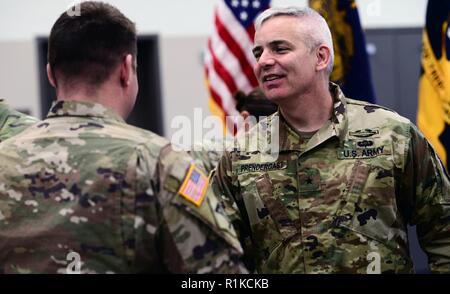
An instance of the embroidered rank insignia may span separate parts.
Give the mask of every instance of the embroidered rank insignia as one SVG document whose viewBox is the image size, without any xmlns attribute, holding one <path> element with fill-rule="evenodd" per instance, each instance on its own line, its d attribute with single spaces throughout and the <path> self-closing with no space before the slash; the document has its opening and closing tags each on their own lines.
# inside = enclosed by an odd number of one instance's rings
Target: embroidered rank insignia
<svg viewBox="0 0 450 294">
<path fill-rule="evenodd" d="M 189 201 L 193 203 L 197 206 L 200 206 L 205 196 L 208 185 L 208 179 L 203 172 L 199 169 L 192 163 L 179 191 L 179 194 Z"/>
</svg>

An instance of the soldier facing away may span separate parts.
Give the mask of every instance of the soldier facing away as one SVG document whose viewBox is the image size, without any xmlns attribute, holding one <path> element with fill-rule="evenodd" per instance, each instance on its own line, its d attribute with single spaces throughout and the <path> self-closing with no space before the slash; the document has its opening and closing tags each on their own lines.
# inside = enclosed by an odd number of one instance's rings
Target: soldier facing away
<svg viewBox="0 0 450 294">
<path fill-rule="evenodd" d="M 38 121 L 36 118 L 27 115 L 20 112 L 16 111 L 9 106 L 3 99 L 0 99 L 0 142 L 1 142 L 19 133 L 31 125 Z"/>
<path fill-rule="evenodd" d="M 208 181 L 201 167 L 193 164 L 193 160 L 185 153 L 175 152 L 168 141 L 150 132 L 126 124 L 124 120 L 133 108 L 138 90 L 136 71 L 136 26 L 117 9 L 105 3 L 88 1 L 81 4 L 81 15 L 72 17 L 64 12 L 56 21 L 50 33 L 47 71 L 50 82 L 56 89 L 58 99 L 53 104 L 46 119 L 0 145 L 0 273 L 130 273 L 151 272 L 190 273 L 246 273 L 240 261 L 242 251 L 234 230 L 223 212 L 216 196 L 207 189 Z"/>
<path fill-rule="evenodd" d="M 279 154 L 274 162 L 267 152 L 258 147 L 253 149 L 242 146 L 224 154 L 213 176 L 211 186 L 222 195 L 225 208 L 240 236 L 245 251 L 259 273 L 409 273 L 413 271 L 407 239 L 407 224 L 416 225 L 420 244 L 428 256 L 430 269 L 434 272 L 450 272 L 450 184 L 441 162 L 428 142 L 410 121 L 383 107 L 346 98 L 337 85 L 328 82 L 334 60 L 331 34 L 325 20 L 316 12 L 308 8 L 303 9 L 292 7 L 267 9 L 256 20 L 255 45 L 253 51 L 256 60 L 255 73 L 266 97 L 278 104 L 279 110 L 264 122 L 269 125 L 278 122 L 277 134 Z M 250 131 L 250 137 L 258 141 L 256 128 Z"/>
</svg>

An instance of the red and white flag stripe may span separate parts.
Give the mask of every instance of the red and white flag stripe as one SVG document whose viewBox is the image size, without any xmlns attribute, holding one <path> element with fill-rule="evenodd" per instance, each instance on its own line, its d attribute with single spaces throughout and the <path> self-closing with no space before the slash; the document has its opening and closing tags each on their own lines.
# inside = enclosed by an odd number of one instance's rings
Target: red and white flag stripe
<svg viewBox="0 0 450 294">
<path fill-rule="evenodd" d="M 214 29 L 208 41 L 204 61 L 205 71 L 210 99 L 213 100 L 216 106 L 216 111 L 213 110 L 214 114 L 220 115 L 224 120 L 226 115 L 238 115 L 235 106 L 234 94 L 238 91 L 242 91 L 247 93 L 254 89 L 258 84 L 253 72 L 253 68 L 255 64 L 255 60 L 252 53 L 254 32 L 253 24 L 246 29 L 245 28 L 224 0 L 220 0 L 215 8 L 214 15 Z M 217 113 L 218 108 L 221 113 Z"/>
</svg>

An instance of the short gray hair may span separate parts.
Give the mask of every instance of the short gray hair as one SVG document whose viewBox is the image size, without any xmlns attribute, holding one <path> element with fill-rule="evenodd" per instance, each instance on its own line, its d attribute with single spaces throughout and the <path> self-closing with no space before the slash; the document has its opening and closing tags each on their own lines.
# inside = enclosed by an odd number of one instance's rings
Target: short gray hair
<svg viewBox="0 0 450 294">
<path fill-rule="evenodd" d="M 328 46 L 330 50 L 330 61 L 327 67 L 327 73 L 330 75 L 332 71 L 334 62 L 334 55 L 333 42 L 331 32 L 325 19 L 316 11 L 308 7 L 296 7 L 292 6 L 290 7 L 276 7 L 270 8 L 262 12 L 255 20 L 255 27 L 258 31 L 264 22 L 271 18 L 279 16 L 291 16 L 299 18 L 299 19 L 308 18 L 314 21 L 317 29 L 308 31 L 305 42 L 308 47 L 312 50 L 321 44 L 324 44 Z"/>
</svg>

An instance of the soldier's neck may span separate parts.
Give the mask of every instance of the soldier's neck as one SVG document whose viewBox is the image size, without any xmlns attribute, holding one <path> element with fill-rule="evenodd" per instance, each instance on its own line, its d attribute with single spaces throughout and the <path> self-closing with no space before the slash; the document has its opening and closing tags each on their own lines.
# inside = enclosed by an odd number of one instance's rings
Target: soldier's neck
<svg viewBox="0 0 450 294">
<path fill-rule="evenodd" d="M 78 85 L 77 87 L 69 88 L 61 88 L 57 90 L 57 99 L 65 101 L 75 101 L 97 103 L 101 104 L 104 106 L 113 110 L 123 117 L 124 117 L 122 109 L 123 99 L 121 89 L 117 89 L 106 83 L 94 88 L 89 86 Z"/>
<path fill-rule="evenodd" d="M 312 93 L 303 95 L 284 104 L 279 106 L 284 118 L 290 123 L 290 125 L 300 132 L 311 132 L 319 130 L 332 116 L 333 106 L 333 100 L 328 88 L 325 92 L 319 93 Z"/>
</svg>

